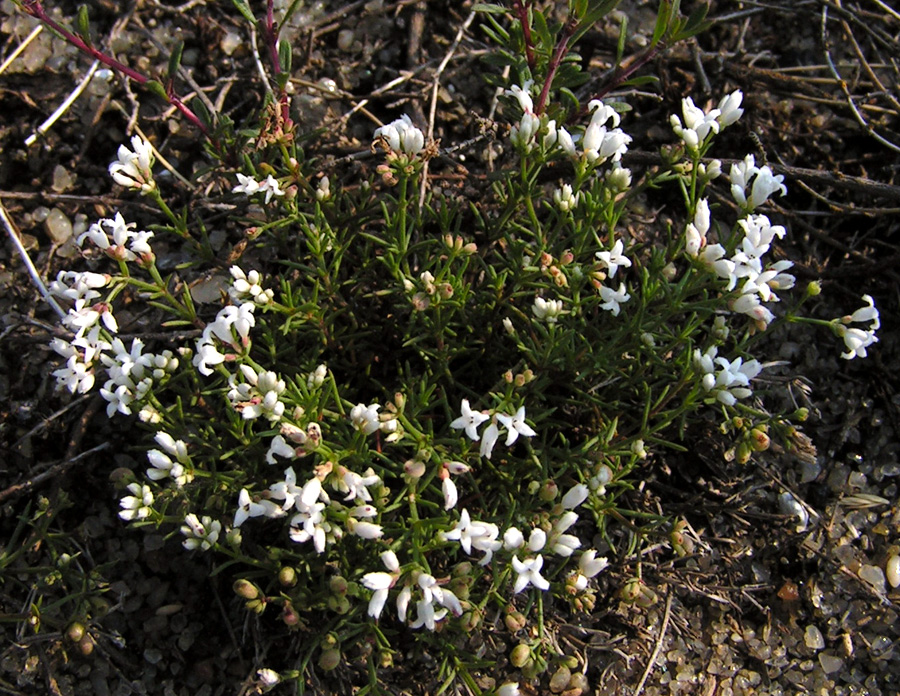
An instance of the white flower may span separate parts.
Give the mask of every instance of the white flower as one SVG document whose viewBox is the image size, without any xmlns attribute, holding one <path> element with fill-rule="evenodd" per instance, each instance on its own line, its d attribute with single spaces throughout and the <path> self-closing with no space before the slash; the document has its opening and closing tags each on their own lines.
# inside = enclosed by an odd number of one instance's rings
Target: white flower
<svg viewBox="0 0 900 696">
<path fill-rule="evenodd" d="M 511 127 L 510 134 L 510 141 L 515 145 L 522 148 L 526 151 L 530 150 L 535 136 L 539 130 L 541 125 L 541 121 L 539 117 L 531 113 L 526 112 L 521 118 L 519 123 Z"/>
<path fill-rule="evenodd" d="M 468 399 L 463 399 L 461 403 L 461 416 L 450 423 L 450 427 L 454 429 L 464 429 L 469 438 L 474 441 L 478 441 L 480 437 L 477 431 L 478 426 L 485 421 L 489 419 L 489 415 L 479 411 L 475 411 L 471 410 Z"/>
<path fill-rule="evenodd" d="M 604 310 L 612 312 L 614 316 L 618 316 L 620 309 L 620 304 L 630 300 L 630 295 L 626 292 L 624 283 L 620 283 L 619 290 L 613 290 L 605 286 L 601 286 L 599 290 L 603 303 L 599 306 Z"/>
<path fill-rule="evenodd" d="M 623 253 L 624 246 L 622 240 L 618 238 L 611 251 L 600 251 L 596 252 L 595 256 L 609 271 L 609 278 L 615 277 L 619 267 L 631 267 L 632 263 Z"/>
<path fill-rule="evenodd" d="M 283 481 L 277 482 L 271 485 L 269 489 L 272 498 L 283 501 L 281 509 L 286 511 L 292 508 L 295 504 L 298 497 L 302 495 L 302 489 L 296 485 L 296 474 L 293 468 L 289 467 L 284 473 L 285 477 Z"/>
<path fill-rule="evenodd" d="M 382 562 L 388 570 L 395 573 L 399 571 L 400 566 L 399 561 L 395 553 L 390 550 L 388 550 L 379 555 Z"/>
<path fill-rule="evenodd" d="M 496 423 L 496 415 L 484 432 L 479 452 L 481 456 L 491 459 L 493 449 L 499 437 L 499 428 Z"/>
<path fill-rule="evenodd" d="M 877 337 L 874 330 L 867 331 L 859 328 L 848 328 L 842 325 L 838 325 L 837 328 L 838 335 L 843 339 L 848 351 L 842 354 L 841 357 L 848 360 L 856 357 L 867 358 L 867 348 L 878 341 Z"/>
<path fill-rule="evenodd" d="M 515 581 L 514 586 L 514 593 L 518 593 L 525 589 L 529 584 L 533 585 L 535 588 L 546 591 L 550 586 L 548 581 L 539 574 L 543 564 L 543 558 L 540 554 L 524 561 L 520 561 L 517 556 L 513 556 L 512 563 L 513 568 L 518 576 Z"/>
<path fill-rule="evenodd" d="M 735 123 L 742 115 L 744 110 L 740 108 L 743 97 L 741 90 L 736 90 L 721 99 L 718 105 L 718 110 L 720 113 L 717 119 L 721 127 L 724 128 Z"/>
<path fill-rule="evenodd" d="M 239 184 L 232 189 L 232 192 L 237 193 L 243 193 L 249 196 L 259 192 L 261 188 L 261 184 L 251 177 L 238 173 L 236 174 Z"/>
<path fill-rule="evenodd" d="M 617 127 L 620 121 L 618 113 L 611 107 L 598 100 L 592 100 L 589 104 L 589 108 L 593 113 L 589 124 L 582 138 L 581 143 L 584 155 L 588 162 L 600 164 L 611 157 L 613 162 L 618 162 L 627 150 L 627 146 L 633 138 Z M 612 119 L 614 129 L 608 130 L 605 124 Z"/>
<path fill-rule="evenodd" d="M 184 520 L 184 524 L 180 529 L 181 533 L 187 537 L 182 543 L 187 550 L 209 550 L 217 541 L 221 531 L 221 523 L 217 520 L 213 520 L 208 516 L 199 517 L 193 513 L 189 513 Z"/>
<path fill-rule="evenodd" d="M 568 212 L 575 209 L 581 199 L 581 192 L 574 194 L 571 184 L 564 184 L 561 188 L 556 189 L 553 194 L 553 199 L 558 208 L 563 212 Z"/>
<path fill-rule="evenodd" d="M 370 572 L 363 576 L 362 583 L 365 587 L 373 591 L 373 595 L 369 603 L 367 612 L 369 616 L 377 619 L 382 612 L 388 596 L 388 592 L 395 579 L 393 575 L 383 572 Z"/>
<path fill-rule="evenodd" d="M 520 696 L 521 693 L 519 688 L 519 684 L 514 682 L 507 682 L 500 686 L 497 692 L 496 696 Z"/>
<path fill-rule="evenodd" d="M 706 246 L 707 240 L 707 233 L 710 228 L 710 213 L 707 199 L 701 199 L 698 203 L 693 222 L 688 224 L 686 230 L 686 253 L 692 257 L 696 257 L 702 247 Z"/>
<path fill-rule="evenodd" d="M 751 211 L 763 204 L 772 194 L 780 191 L 781 195 L 786 195 L 787 189 L 783 183 L 784 177 L 780 175 L 774 175 L 769 166 L 756 167 L 753 154 L 746 156 L 742 162 L 732 164 L 729 177 L 731 185 L 732 196 L 739 205 L 747 211 Z M 747 195 L 747 189 L 752 179 L 752 184 L 749 199 Z"/>
<path fill-rule="evenodd" d="M 374 139 L 383 138 L 393 153 L 402 154 L 412 157 L 421 152 L 424 147 L 424 135 L 421 130 L 414 126 L 409 116 L 404 113 L 400 118 L 377 129 L 374 134 Z"/>
<path fill-rule="evenodd" d="M 284 196 L 285 192 L 281 189 L 277 180 L 272 175 L 268 175 L 265 181 L 260 185 L 260 191 L 265 191 L 265 197 L 264 201 L 267 205 L 270 202 L 273 195 L 279 197 Z"/>
<path fill-rule="evenodd" d="M 472 542 L 472 538 L 485 534 L 485 529 L 478 524 L 471 521 L 469 513 L 467 509 L 463 509 L 460 515 L 460 518 L 454 528 L 449 531 L 439 534 L 444 540 L 459 541 L 460 545 L 467 554 L 471 554 Z"/>
<path fill-rule="evenodd" d="M 228 295 L 236 302 L 251 301 L 260 306 L 270 304 L 274 298 L 274 291 L 264 289 L 261 284 L 262 280 L 261 274 L 255 270 L 245 273 L 239 266 L 233 266 L 228 270 L 234 279 Z"/>
<path fill-rule="evenodd" d="M 562 312 L 563 304 L 561 300 L 545 300 L 541 297 L 536 297 L 532 309 L 534 314 L 537 319 L 546 321 L 549 325 L 557 322 L 559 316 Z"/>
<path fill-rule="evenodd" d="M 458 501 L 458 493 L 456 485 L 448 475 L 442 482 L 442 492 L 444 499 L 444 509 L 449 510 L 455 507 Z"/>
<path fill-rule="evenodd" d="M 524 83 L 522 87 L 514 85 L 509 89 L 504 94 L 512 96 L 517 100 L 523 112 L 528 113 L 533 113 L 534 109 L 533 101 L 529 93 L 530 89 L 534 82 L 530 80 Z"/>
<path fill-rule="evenodd" d="M 527 437 L 534 437 L 536 433 L 525 421 L 525 405 L 519 407 L 516 413 L 512 415 L 498 413 L 496 417 L 508 430 L 505 445 L 510 446 L 518 439 L 519 435 Z"/>
<path fill-rule="evenodd" d="M 529 551 L 536 552 L 543 549 L 547 540 L 547 536 L 543 529 L 539 528 L 533 528 L 529 536 L 527 547 Z"/>
<path fill-rule="evenodd" d="M 370 540 L 379 538 L 383 536 L 383 529 L 381 525 L 376 524 L 364 521 L 359 521 L 352 525 L 352 532 L 361 538 Z"/>
<path fill-rule="evenodd" d="M 688 97 L 682 100 L 682 113 L 684 122 L 675 115 L 670 116 L 670 123 L 674 131 L 682 140 L 689 150 L 696 151 L 706 140 L 709 133 L 718 133 L 720 129 L 719 117 L 721 113 L 719 109 L 713 109 L 707 113 L 695 106 L 692 98 Z"/>
<path fill-rule="evenodd" d="M 109 173 L 117 183 L 125 187 L 138 190 L 145 194 L 155 189 L 156 185 L 152 173 L 152 168 L 154 161 L 153 149 L 149 143 L 136 134 L 131 140 L 134 151 L 129 150 L 124 144 L 119 146 L 117 154 L 118 159 L 109 165 Z"/>
<path fill-rule="evenodd" d="M 382 407 L 378 404 L 374 403 L 367 406 L 365 404 L 359 403 L 351 409 L 350 418 L 356 428 L 366 435 L 370 435 L 380 428 L 380 421 L 378 415 L 378 410 Z"/>
<path fill-rule="evenodd" d="M 257 673 L 261 685 L 266 692 L 271 689 L 279 683 L 281 682 L 281 676 L 272 669 L 264 668 L 258 670 Z"/>
<path fill-rule="evenodd" d="M 344 500 L 347 501 L 358 499 L 367 502 L 372 501 L 372 497 L 367 488 L 369 486 L 373 486 L 381 481 L 380 477 L 374 473 L 373 468 L 368 468 L 362 476 L 349 470 L 345 470 L 342 477 L 342 482 L 348 492 Z"/>
<path fill-rule="evenodd" d="M 297 457 L 295 448 L 288 444 L 282 435 L 278 435 L 273 438 L 266 456 L 266 460 L 268 464 L 273 465 L 277 462 L 275 456 L 291 459 Z"/>
<path fill-rule="evenodd" d="M 510 527 L 504 532 L 503 539 L 503 547 L 507 550 L 514 550 L 523 546 L 525 542 L 522 532 L 517 527 Z"/>
<path fill-rule="evenodd" d="M 147 452 L 148 460 L 153 468 L 147 470 L 146 474 L 151 480 L 158 481 L 171 477 L 177 487 L 181 487 L 194 478 L 192 474 L 186 470 L 182 463 L 172 461 L 167 455 L 160 451 L 154 449 Z"/>
<path fill-rule="evenodd" d="M 564 509 L 571 510 L 581 505 L 589 496 L 589 490 L 586 485 L 579 483 L 572 487 L 563 497 L 561 504 Z"/>
<path fill-rule="evenodd" d="M 862 296 L 862 300 L 867 304 L 841 320 L 844 324 L 855 322 L 861 323 L 871 321 L 870 329 L 873 331 L 880 329 L 880 314 L 874 303 L 873 298 L 867 294 Z"/>
<path fill-rule="evenodd" d="M 261 516 L 272 517 L 282 516 L 284 512 L 280 507 L 271 501 L 263 499 L 256 501 L 251 498 L 249 492 L 244 487 L 239 494 L 238 507 L 234 517 L 233 526 L 237 528 L 241 526 L 248 518 Z"/>
<path fill-rule="evenodd" d="M 123 497 L 120 501 L 120 506 L 122 509 L 118 514 L 121 519 L 128 521 L 144 519 L 150 515 L 154 497 L 152 492 L 148 486 L 137 483 L 132 483 L 127 486 L 127 490 L 133 495 Z"/>
<path fill-rule="evenodd" d="M 581 554 L 579 561 L 579 570 L 586 578 L 592 578 L 604 570 L 609 564 L 606 557 L 596 558 L 596 549 L 590 549 Z"/>
</svg>

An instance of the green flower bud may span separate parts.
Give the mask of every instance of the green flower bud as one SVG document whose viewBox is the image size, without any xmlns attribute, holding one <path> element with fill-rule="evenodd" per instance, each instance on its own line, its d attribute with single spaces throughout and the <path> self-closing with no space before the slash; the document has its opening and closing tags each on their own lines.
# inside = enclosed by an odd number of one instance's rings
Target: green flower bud
<svg viewBox="0 0 900 696">
<path fill-rule="evenodd" d="M 559 490 L 555 481 L 551 480 L 546 480 L 539 491 L 539 499 L 543 502 L 551 502 L 558 496 Z"/>
<path fill-rule="evenodd" d="M 335 648 L 330 648 L 323 651 L 320 656 L 318 662 L 319 667 L 324 671 L 331 671 L 337 668 L 341 661 L 341 653 L 339 649 Z"/>
<path fill-rule="evenodd" d="M 236 594 L 244 599 L 253 600 L 259 597 L 260 591 L 253 583 L 245 579 L 239 579 L 233 584 L 233 589 Z"/>
<path fill-rule="evenodd" d="M 531 658 L 531 649 L 526 643 L 520 643 L 513 649 L 510 655 L 510 661 L 512 665 L 518 668 L 522 668 Z"/>
<path fill-rule="evenodd" d="M 807 285 L 806 292 L 807 297 L 815 297 L 821 294 L 822 290 L 821 281 L 812 281 Z"/>
<path fill-rule="evenodd" d="M 278 579 L 281 585 L 285 587 L 294 587 L 297 583 L 297 577 L 295 569 L 289 566 L 286 566 L 281 568 L 278 575 Z"/>
</svg>

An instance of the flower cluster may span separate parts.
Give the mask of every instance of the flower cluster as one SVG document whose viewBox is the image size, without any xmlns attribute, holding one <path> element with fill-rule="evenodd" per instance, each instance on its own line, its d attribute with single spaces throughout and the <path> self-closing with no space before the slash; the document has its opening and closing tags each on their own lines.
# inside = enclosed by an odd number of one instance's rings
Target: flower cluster
<svg viewBox="0 0 900 696">
<path fill-rule="evenodd" d="M 124 187 L 141 191 L 144 195 L 156 190 L 156 184 L 152 174 L 152 167 L 155 161 L 152 145 L 138 135 L 134 135 L 131 140 L 133 150 L 129 150 L 124 144 L 119 146 L 117 154 L 118 159 L 109 165 L 109 173 L 116 182 Z"/>
<path fill-rule="evenodd" d="M 717 107 L 705 112 L 695 105 L 690 96 L 682 100 L 682 119 L 673 114 L 670 118 L 670 123 L 676 135 L 682 140 L 689 151 L 698 152 L 707 144 L 712 134 L 717 134 L 722 129 L 736 122 L 743 113 L 741 106 L 743 95 L 740 89 L 721 99 Z"/>
<path fill-rule="evenodd" d="M 778 302 L 780 298 L 776 292 L 794 287 L 795 277 L 784 272 L 793 266 L 793 261 L 782 260 L 764 265 L 763 258 L 769 251 L 775 238 L 783 238 L 786 233 L 784 227 L 772 224 L 766 215 L 751 215 L 738 221 L 738 226 L 743 235 L 738 241 L 736 250 L 730 257 L 722 244 L 706 244 L 705 233 L 709 228 L 709 216 L 708 205 L 704 198 L 698 206 L 698 211 L 686 234 L 686 250 L 689 255 L 694 255 L 713 272 L 727 282 L 726 291 L 738 290 L 737 297 L 730 302 L 732 311 L 746 315 L 755 321 L 759 327 L 764 329 L 775 317 L 762 302 Z M 702 249 L 696 252 L 699 245 Z"/>
<path fill-rule="evenodd" d="M 738 399 L 747 399 L 751 394 L 750 381 L 758 376 L 762 369 L 762 365 L 755 359 L 744 362 L 740 356 L 731 361 L 722 357 L 717 357 L 718 349 L 714 345 L 702 353 L 698 350 L 694 350 L 694 364 L 702 376 L 701 382 L 705 390 L 713 395 L 719 402 L 732 407 Z"/>
<path fill-rule="evenodd" d="M 91 225 L 88 230 L 80 235 L 77 240 L 78 245 L 82 246 L 85 239 L 89 240 L 107 255 L 115 260 L 130 261 L 152 258 L 152 249 L 148 241 L 154 236 L 154 232 L 144 231 L 135 231 L 137 224 L 126 222 L 118 211 L 113 219 L 104 218 Z"/>
</svg>

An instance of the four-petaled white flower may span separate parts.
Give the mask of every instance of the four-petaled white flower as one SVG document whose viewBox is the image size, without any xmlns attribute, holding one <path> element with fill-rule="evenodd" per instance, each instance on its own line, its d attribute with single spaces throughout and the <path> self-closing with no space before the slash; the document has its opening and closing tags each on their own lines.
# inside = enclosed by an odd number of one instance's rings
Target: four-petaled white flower
<svg viewBox="0 0 900 696">
<path fill-rule="evenodd" d="M 450 427 L 454 429 L 464 429 L 467 436 L 472 440 L 477 442 L 480 438 L 477 429 L 480 424 L 489 419 L 490 416 L 482 412 L 471 410 L 468 399 L 463 399 L 461 403 L 461 411 L 462 415 L 450 423 Z"/>
<path fill-rule="evenodd" d="M 132 483 L 127 486 L 127 490 L 133 495 L 123 497 L 120 501 L 120 507 L 123 509 L 118 512 L 120 518 L 127 521 L 146 519 L 152 511 L 151 507 L 154 501 L 154 497 L 152 492 L 148 486 L 137 483 Z"/>
<path fill-rule="evenodd" d="M 632 262 L 623 253 L 624 247 L 622 239 L 618 239 L 610 251 L 598 251 L 595 255 L 606 267 L 609 271 L 609 278 L 615 277 L 619 267 L 623 267 L 627 268 L 632 266 Z"/>
<path fill-rule="evenodd" d="M 506 446 L 510 446 L 518 439 L 519 435 L 527 437 L 534 437 L 536 433 L 525 421 L 525 408 L 523 404 L 513 415 L 498 413 L 497 418 L 507 429 Z"/>
<path fill-rule="evenodd" d="M 513 568 L 518 575 L 514 584 L 514 593 L 518 593 L 524 590 L 529 584 L 538 589 L 546 591 L 550 586 L 549 582 L 541 576 L 540 571 L 543 564 L 543 557 L 539 554 L 531 558 L 528 558 L 524 561 L 520 561 L 517 555 L 513 555 L 512 564 Z"/>
</svg>

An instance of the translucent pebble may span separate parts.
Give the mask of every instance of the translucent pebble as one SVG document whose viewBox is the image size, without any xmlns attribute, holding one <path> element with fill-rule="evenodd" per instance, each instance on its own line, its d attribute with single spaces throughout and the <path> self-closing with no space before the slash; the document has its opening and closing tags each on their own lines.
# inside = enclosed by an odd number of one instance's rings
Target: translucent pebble
<svg viewBox="0 0 900 696">
<path fill-rule="evenodd" d="M 818 651 L 825 647 L 825 642 L 822 634 L 819 628 L 814 625 L 810 625 L 805 628 L 804 641 L 807 647 L 813 650 Z"/>
<path fill-rule="evenodd" d="M 44 223 L 48 234 L 55 244 L 61 244 L 68 240 L 73 235 L 73 227 L 71 221 L 61 210 L 54 208 L 49 213 Z"/>
<path fill-rule="evenodd" d="M 852 487 L 863 488 L 867 485 L 867 478 L 865 474 L 855 471 L 851 472 L 848 478 L 848 485 Z"/>
<path fill-rule="evenodd" d="M 877 592 L 882 593 L 886 592 L 885 579 L 885 575 L 880 567 L 872 565 L 864 565 L 859 568 L 858 574 L 860 578 L 871 585 Z"/>
<path fill-rule="evenodd" d="M 240 45 L 242 41 L 240 35 L 232 31 L 228 31 L 223 37 L 220 42 L 220 48 L 227 56 L 231 56 Z"/>
<path fill-rule="evenodd" d="M 900 584 L 900 555 L 895 553 L 887 559 L 885 572 L 887 581 L 892 588 L 897 588 Z"/>
<path fill-rule="evenodd" d="M 355 33 L 349 29 L 344 29 L 339 32 L 338 37 L 338 48 L 342 51 L 346 52 L 352 50 L 353 44 L 355 40 Z"/>
<path fill-rule="evenodd" d="M 62 193 L 71 187 L 76 179 L 61 165 L 56 165 L 53 172 L 53 176 L 51 186 L 52 190 L 57 193 Z"/>
<path fill-rule="evenodd" d="M 35 223 L 40 223 L 45 221 L 50 212 L 49 208 L 42 206 L 38 206 L 32 213 L 32 218 Z"/>
</svg>

